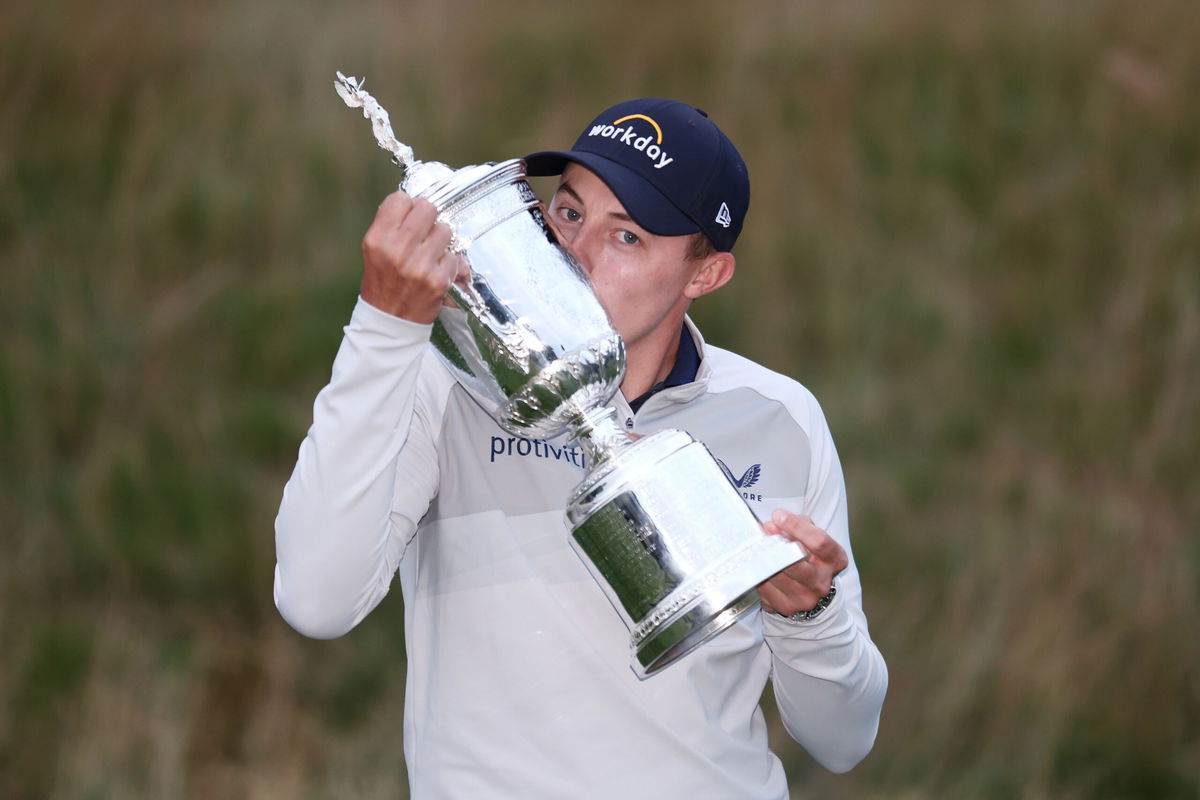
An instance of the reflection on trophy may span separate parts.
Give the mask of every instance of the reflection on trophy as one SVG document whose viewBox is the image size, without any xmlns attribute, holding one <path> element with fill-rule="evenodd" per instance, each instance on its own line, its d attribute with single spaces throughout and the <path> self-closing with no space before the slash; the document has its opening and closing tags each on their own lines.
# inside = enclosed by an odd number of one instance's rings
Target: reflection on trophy
<svg viewBox="0 0 1200 800">
<path fill-rule="evenodd" d="M 764 533 L 753 513 L 704 445 L 680 430 L 667 430 L 636 438 L 622 431 L 608 402 L 618 390 L 625 370 L 625 348 L 599 303 L 583 270 L 556 240 L 528 183 L 521 159 L 452 170 L 443 164 L 419 161 L 393 135 L 387 112 L 357 82 L 338 73 L 337 91 L 350 107 L 360 107 L 372 124 L 377 141 L 404 170 L 401 189 L 431 201 L 454 234 L 451 245 L 469 264 L 470 280 L 450 287 L 455 307 L 443 307 L 431 340 L 456 377 L 482 399 L 497 422 L 513 435 L 549 439 L 564 435 L 577 440 L 588 455 L 588 471 L 569 499 L 566 512 L 571 543 L 631 631 L 632 667 L 642 679 L 669 665 L 726 628 L 758 603 L 756 585 L 805 556 L 798 544 Z"/>
</svg>

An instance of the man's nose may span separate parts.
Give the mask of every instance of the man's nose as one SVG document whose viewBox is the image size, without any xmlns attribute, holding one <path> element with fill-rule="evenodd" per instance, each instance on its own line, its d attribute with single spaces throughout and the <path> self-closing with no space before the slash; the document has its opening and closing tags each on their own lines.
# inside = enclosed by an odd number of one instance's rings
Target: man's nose
<svg viewBox="0 0 1200 800">
<path fill-rule="evenodd" d="M 568 238 L 551 217 L 547 217 L 547 222 L 557 244 L 583 267 L 583 262 L 579 255 L 575 250 L 575 243 L 574 238 L 578 236 L 578 231 L 573 232 L 576 236 Z"/>
<path fill-rule="evenodd" d="M 565 248 L 569 254 L 573 259 L 583 269 L 585 273 L 590 274 L 591 270 L 590 264 L 580 251 L 572 246 Z"/>
<path fill-rule="evenodd" d="M 584 270 L 587 274 L 591 275 L 593 262 L 591 255 L 593 248 L 592 244 L 593 238 L 585 226 L 576 230 L 570 242 L 563 241 L 563 245 L 569 253 Z"/>
</svg>

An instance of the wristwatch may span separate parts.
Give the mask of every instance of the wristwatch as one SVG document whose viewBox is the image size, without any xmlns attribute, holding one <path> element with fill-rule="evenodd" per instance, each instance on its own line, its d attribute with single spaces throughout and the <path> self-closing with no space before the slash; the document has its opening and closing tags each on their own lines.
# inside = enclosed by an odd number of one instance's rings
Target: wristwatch
<svg viewBox="0 0 1200 800">
<path fill-rule="evenodd" d="M 831 584 L 831 588 L 827 594 L 818 600 L 817 604 L 812 609 L 797 612 L 791 615 L 779 615 L 790 621 L 797 622 L 811 621 L 823 613 L 833 600 L 837 592 L 836 584 Z"/>
</svg>

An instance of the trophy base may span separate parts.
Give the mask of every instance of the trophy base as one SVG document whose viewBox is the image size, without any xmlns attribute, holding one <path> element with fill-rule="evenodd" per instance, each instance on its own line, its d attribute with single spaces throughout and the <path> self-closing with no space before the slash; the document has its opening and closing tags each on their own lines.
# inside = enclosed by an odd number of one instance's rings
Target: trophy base
<svg viewBox="0 0 1200 800">
<path fill-rule="evenodd" d="M 729 627 L 759 603 L 755 586 L 805 556 L 803 550 L 794 542 L 765 534 L 753 513 L 722 472 L 705 446 L 681 431 L 669 430 L 651 435 L 617 451 L 576 489 L 566 513 L 572 527 L 571 542 L 631 631 L 632 667 L 641 679 L 656 673 Z"/>
<path fill-rule="evenodd" d="M 669 665 L 733 625 L 744 614 L 751 611 L 759 605 L 759 597 L 756 591 L 751 589 L 726 606 L 703 603 L 698 604 L 688 612 L 680 615 L 675 621 L 661 626 L 633 652 L 636 662 L 635 671 L 645 677 L 652 675 Z"/>
</svg>

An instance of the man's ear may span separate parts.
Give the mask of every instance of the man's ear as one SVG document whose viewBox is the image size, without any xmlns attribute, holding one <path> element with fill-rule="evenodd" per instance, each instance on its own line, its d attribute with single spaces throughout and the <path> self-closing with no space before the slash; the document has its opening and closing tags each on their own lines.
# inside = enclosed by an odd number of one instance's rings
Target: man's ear
<svg viewBox="0 0 1200 800">
<path fill-rule="evenodd" d="M 693 278 L 685 288 L 684 293 L 689 299 L 696 299 L 717 289 L 724 285 L 732 278 L 735 271 L 736 263 L 733 253 L 725 252 L 718 252 L 706 257 L 695 271 Z"/>
</svg>

